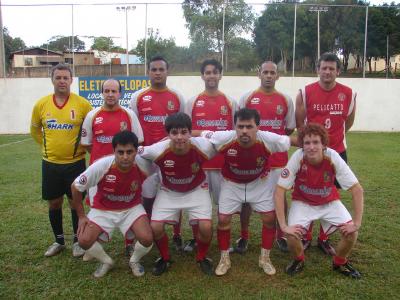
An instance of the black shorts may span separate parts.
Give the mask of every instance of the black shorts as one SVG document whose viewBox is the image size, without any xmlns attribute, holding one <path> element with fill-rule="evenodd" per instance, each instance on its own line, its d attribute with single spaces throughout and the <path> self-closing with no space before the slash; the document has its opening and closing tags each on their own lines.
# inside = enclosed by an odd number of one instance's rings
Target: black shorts
<svg viewBox="0 0 400 300">
<path fill-rule="evenodd" d="M 53 200 L 62 196 L 65 194 L 70 198 L 72 198 L 71 189 L 71 185 L 76 178 L 86 170 L 85 159 L 72 163 L 64 164 L 57 164 L 42 160 L 42 198 L 45 200 Z"/>
<path fill-rule="evenodd" d="M 347 154 L 346 150 L 340 153 L 339 154 L 342 159 L 347 163 Z M 335 183 L 334 181 L 335 186 L 339 189 L 341 189 L 341 187 L 337 180 L 335 178 Z"/>
</svg>

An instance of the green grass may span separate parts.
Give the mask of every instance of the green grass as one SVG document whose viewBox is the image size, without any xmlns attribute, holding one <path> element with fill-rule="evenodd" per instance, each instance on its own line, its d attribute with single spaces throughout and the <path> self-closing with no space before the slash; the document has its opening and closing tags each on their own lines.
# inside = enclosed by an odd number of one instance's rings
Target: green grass
<svg viewBox="0 0 400 300">
<path fill-rule="evenodd" d="M 8 145 L 4 144 L 27 139 L 26 135 L 0 135 L 0 299 L 31 298 L 104 298 L 177 299 L 236 299 L 240 298 L 265 299 L 398 299 L 400 291 L 400 237 L 400 206 L 399 202 L 400 186 L 400 133 L 349 133 L 348 138 L 350 164 L 365 189 L 365 213 L 358 241 L 351 257 L 354 264 L 363 274 L 363 280 L 355 281 L 332 272 L 330 268 L 331 260 L 313 246 L 306 254 L 306 267 L 303 273 L 289 278 L 282 270 L 289 261 L 289 256 L 274 248 L 272 252 L 272 260 L 277 269 L 277 274 L 272 277 L 266 276 L 258 266 L 258 260 L 261 226 L 257 214 L 252 215 L 250 246 L 246 255 L 232 255 L 232 267 L 228 274 L 221 278 L 203 276 L 195 264 L 193 254 L 179 255 L 171 250 L 174 262 L 169 272 L 159 278 L 152 276 L 149 271 L 158 254 L 155 247 L 143 262 L 148 273 L 142 278 L 134 278 L 123 255 L 123 242 L 120 234 L 116 231 L 113 240 L 105 246 L 106 250 L 116 261 L 116 268 L 103 279 L 95 280 L 91 275 L 97 265 L 93 262 L 84 262 L 71 256 L 71 224 L 69 210 L 64 206 L 64 226 L 68 250 L 56 257 L 46 259 L 42 254 L 53 241 L 47 215 L 47 203 L 41 200 L 40 150 L 31 140 Z M 219 259 L 216 241 L 214 237 L 210 255 L 216 264 Z M 232 240 L 238 235 L 238 220 L 235 216 Z M 348 194 L 344 192 L 343 202 L 351 209 L 351 201 Z M 184 224 L 184 237 L 190 238 L 190 229 Z M 333 240 L 339 240 L 336 235 Z"/>
</svg>

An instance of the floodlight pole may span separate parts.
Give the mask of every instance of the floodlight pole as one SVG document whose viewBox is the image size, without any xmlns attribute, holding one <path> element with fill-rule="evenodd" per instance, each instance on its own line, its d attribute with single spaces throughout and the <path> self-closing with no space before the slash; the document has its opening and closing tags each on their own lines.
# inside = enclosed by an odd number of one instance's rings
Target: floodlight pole
<svg viewBox="0 0 400 300">
<path fill-rule="evenodd" d="M 293 43 L 293 50 L 292 67 L 292 77 L 294 77 L 295 69 L 295 50 L 296 38 L 297 20 L 297 4 L 295 4 L 294 19 L 294 26 Z"/>
<path fill-rule="evenodd" d="M 0 71 L 1 77 L 6 78 L 6 61 L 4 37 L 3 30 L 2 14 L 1 5 L 1 0 L 0 1 L 0 67 L 1 65 Z"/>
<path fill-rule="evenodd" d="M 365 29 L 364 46 L 363 64 L 363 78 L 365 78 L 365 71 L 366 57 L 367 51 L 366 53 L 367 44 L 367 40 L 368 22 L 368 6 L 366 6 L 365 23 Z"/>
<path fill-rule="evenodd" d="M 320 12 L 326 12 L 328 11 L 328 7 L 324 6 L 311 6 L 310 10 L 308 11 L 315 12 L 316 10 L 317 14 L 317 48 L 318 60 L 320 56 Z"/>
<path fill-rule="evenodd" d="M 125 20 L 126 38 L 126 76 L 129 76 L 129 51 L 128 32 L 128 11 L 131 10 L 133 10 L 132 11 L 136 9 L 136 6 L 120 6 L 122 7 L 117 7 L 117 10 L 120 11 L 124 11 L 125 13 Z"/>
<path fill-rule="evenodd" d="M 148 32 L 147 25 L 147 13 L 148 5 L 146 2 L 145 9 L 145 39 L 144 44 L 145 42 L 144 49 L 144 75 L 147 76 L 147 30 Z"/>
<path fill-rule="evenodd" d="M 225 0 L 223 3 L 223 16 L 222 23 L 223 21 L 222 28 L 222 41 L 221 58 L 221 64 L 224 68 L 224 56 L 225 38 L 225 14 L 226 6 L 227 4 Z"/>
</svg>

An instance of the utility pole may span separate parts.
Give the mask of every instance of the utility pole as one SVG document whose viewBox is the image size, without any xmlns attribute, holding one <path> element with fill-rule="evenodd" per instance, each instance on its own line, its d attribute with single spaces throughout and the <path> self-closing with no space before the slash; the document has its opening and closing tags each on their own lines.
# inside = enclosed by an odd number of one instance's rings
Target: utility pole
<svg viewBox="0 0 400 300">
<path fill-rule="evenodd" d="M 6 78 L 6 63 L 5 50 L 4 37 L 3 30 L 2 15 L 1 4 L 1 0 L 0 1 L 0 77 L 5 78 Z"/>
</svg>

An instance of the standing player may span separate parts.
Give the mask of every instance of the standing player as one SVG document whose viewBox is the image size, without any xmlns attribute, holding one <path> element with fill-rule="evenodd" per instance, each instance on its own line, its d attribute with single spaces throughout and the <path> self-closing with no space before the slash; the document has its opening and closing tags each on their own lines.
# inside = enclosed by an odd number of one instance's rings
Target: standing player
<svg viewBox="0 0 400 300">
<path fill-rule="evenodd" d="M 215 154 L 212 144 L 202 137 L 191 138 L 191 120 L 189 116 L 183 113 L 177 113 L 167 117 L 165 127 L 169 139 L 140 149 L 139 153 L 140 157 L 156 164 L 159 168 L 161 183 L 154 204 L 151 222 L 155 242 L 160 252 L 161 257 L 157 260 L 152 273 L 158 276 L 168 270 L 170 263 L 170 256 L 168 246 L 168 238 L 165 232 L 165 223 L 178 223 L 182 211 L 188 211 L 190 224 L 198 224 L 198 233 L 196 237 L 197 247 L 196 259 L 202 271 L 208 275 L 212 275 L 212 261 L 206 257 L 212 236 L 212 206 L 206 176 L 201 166 L 208 159 Z"/>
<path fill-rule="evenodd" d="M 165 131 L 164 124 L 166 117 L 175 113 L 184 111 L 184 97 L 177 91 L 167 87 L 167 80 L 169 65 L 167 61 L 162 56 L 156 56 L 151 59 L 148 64 L 148 72 L 151 83 L 151 86 L 143 89 L 134 93 L 130 103 L 130 107 L 137 115 L 143 130 L 144 136 L 144 146 L 151 145 L 161 140 L 168 135 Z M 146 186 L 144 196 L 144 206 L 148 214 L 151 216 L 151 211 L 155 197 L 156 189 L 150 187 L 157 187 L 159 180 L 155 174 L 148 178 L 145 184 Z M 174 225 L 174 242 L 177 250 L 182 250 L 183 244 L 181 236 L 180 224 Z"/>
<path fill-rule="evenodd" d="M 249 92 L 242 96 L 240 100 L 239 106 L 249 108 L 256 109 L 260 115 L 260 130 L 267 131 L 282 135 L 290 135 L 296 126 L 295 121 L 294 109 L 292 99 L 288 96 L 281 93 L 275 89 L 275 83 L 279 78 L 277 65 L 271 61 L 267 61 L 261 64 L 258 75 L 260 79 L 260 86 L 257 90 Z M 273 177 L 274 185 L 276 185 L 282 170 L 285 166 L 288 160 L 288 153 L 287 152 L 273 153 L 269 158 L 270 170 L 270 176 Z M 287 252 L 287 244 L 282 232 L 278 225 L 277 234 L 277 242 L 279 247 L 282 251 Z"/>
<path fill-rule="evenodd" d="M 290 159 L 279 180 L 275 195 L 277 217 L 283 231 L 287 234 L 289 247 L 295 259 L 287 266 L 286 271 L 290 276 L 302 271 L 304 264 L 304 252 L 301 240 L 303 234 L 314 220 L 320 220 L 323 229 L 327 235 L 339 230 L 341 234 L 341 239 L 336 249 L 336 253 L 333 257 L 333 269 L 347 276 L 358 279 L 362 275 L 349 263 L 347 258 L 355 244 L 361 224 L 363 211 L 363 190 L 357 179 L 343 159 L 339 156 L 337 152 L 327 147 L 328 143 L 328 134 L 320 124 L 310 123 L 299 131 L 299 143 L 303 147 L 295 152 Z M 339 199 L 339 194 L 334 182 L 336 178 L 344 190 L 349 190 L 352 196 L 354 219 Z M 285 190 L 290 190 L 293 186 L 292 201 L 287 224 L 284 212 L 284 198 Z"/>
<path fill-rule="evenodd" d="M 54 88 L 54 93 L 40 99 L 34 106 L 32 114 L 30 130 L 32 137 L 42 148 L 42 198 L 48 200 L 49 210 L 49 219 L 56 241 L 45 251 L 45 256 L 48 257 L 56 255 L 65 249 L 65 245 L 62 218 L 62 208 L 64 193 L 71 201 L 71 184 L 78 175 L 85 170 L 85 149 L 80 145 L 81 127 L 85 117 L 92 108 L 87 100 L 69 91 L 72 83 L 72 71 L 67 65 L 59 64 L 51 70 L 51 77 Z M 78 246 L 77 239 L 78 217 L 75 210 L 71 208 L 72 223 L 74 235 L 72 248 L 74 257 L 82 256 L 85 252 Z"/>
<path fill-rule="evenodd" d="M 275 239 L 276 229 L 276 223 L 273 197 L 274 181 L 269 174 L 269 167 L 268 160 L 271 153 L 286 151 L 290 148 L 291 142 L 296 140 L 285 136 L 258 130 L 260 122 L 260 117 L 257 111 L 253 109 L 243 108 L 236 112 L 234 117 L 235 131 L 214 132 L 206 131 L 201 134 L 209 139 L 218 151 L 224 155 L 225 161 L 222 170 L 223 177 L 219 202 L 218 229 L 218 241 L 221 254 L 221 259 L 214 273 L 219 276 L 226 274 L 231 266 L 229 251 L 232 215 L 241 211 L 243 203 L 249 203 L 252 209 L 260 213 L 262 224 L 262 244 L 259 265 L 267 275 L 274 275 L 276 271 L 270 260 L 270 253 Z"/>
<path fill-rule="evenodd" d="M 152 246 L 152 233 L 146 213 L 141 203 L 141 188 L 147 172 L 145 166 L 141 167 L 134 162 L 138 145 L 138 140 L 135 134 L 129 131 L 123 131 L 116 134 L 112 140 L 112 146 L 115 154 L 98 159 L 74 181 L 71 187 L 73 196 L 73 204 L 79 217 L 79 227 L 78 231 L 79 243 L 89 255 L 98 259 L 101 263 L 93 275 L 97 278 L 102 277 L 114 266 L 113 261 L 104 251 L 97 239 L 108 241 L 111 237 L 112 232 L 117 226 L 126 238 L 132 239 L 134 235 L 137 240 L 129 263 L 134 276 L 144 276 L 144 269 L 139 260 L 150 251 Z M 91 209 L 86 217 L 82 202 L 83 191 L 89 191 L 89 196 Z"/>
<path fill-rule="evenodd" d="M 322 124 L 328 132 L 329 136 L 329 147 L 337 151 L 342 158 L 347 162 L 345 133 L 350 129 L 353 124 L 355 116 L 356 98 L 356 93 L 350 88 L 335 81 L 340 71 L 340 59 L 333 53 L 324 53 L 319 59 L 317 65 L 317 69 L 319 77 L 319 81 L 309 85 L 299 91 L 296 100 L 296 124 L 298 129 L 310 122 Z M 335 255 L 335 251 L 330 242 L 327 235 L 321 227 L 318 242 L 318 247 L 325 253 L 329 255 Z M 303 242 L 306 249 L 311 245 L 312 233 L 312 225 Z M 336 183 L 338 188 L 340 186 Z"/>
<path fill-rule="evenodd" d="M 143 142 L 143 134 L 142 129 L 136 115 L 130 110 L 120 106 L 119 101 L 121 94 L 121 86 L 119 81 L 115 79 L 108 79 L 103 82 L 102 87 L 102 93 L 104 102 L 102 106 L 91 111 L 85 118 L 82 129 L 82 138 L 81 143 L 90 153 L 90 164 L 102 157 L 113 153 L 113 150 L 111 142 L 114 135 L 121 131 L 126 130 L 134 132 L 138 138 L 140 144 Z M 126 254 L 130 256 L 133 250 L 132 245 L 132 241 L 125 240 Z"/>
<path fill-rule="evenodd" d="M 201 131 L 206 130 L 216 131 L 233 130 L 233 117 L 236 110 L 236 102 L 228 97 L 218 89 L 219 83 L 222 77 L 222 65 L 216 59 L 206 59 L 201 66 L 201 76 L 205 85 L 205 90 L 197 96 L 191 98 L 185 108 L 185 112 L 192 118 L 192 129 Z M 210 190 L 214 201 L 217 205 L 220 191 L 221 174 L 220 171 L 224 161 L 223 155 L 219 154 L 209 161 L 205 162 L 202 167 L 206 171 Z M 195 246 L 195 239 L 192 239 L 185 245 L 184 250 L 189 252 L 193 250 Z M 197 236 L 197 228 L 193 225 L 193 237 Z"/>
</svg>

